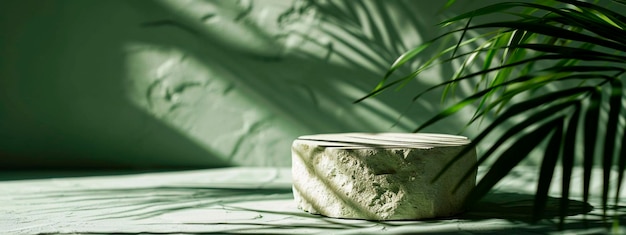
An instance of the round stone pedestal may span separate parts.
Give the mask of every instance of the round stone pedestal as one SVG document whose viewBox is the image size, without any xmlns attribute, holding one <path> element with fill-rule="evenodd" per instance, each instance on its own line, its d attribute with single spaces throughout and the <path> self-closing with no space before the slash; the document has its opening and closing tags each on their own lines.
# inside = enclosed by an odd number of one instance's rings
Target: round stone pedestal
<svg viewBox="0 0 626 235">
<path fill-rule="evenodd" d="M 376 220 L 410 220 L 450 216 L 462 212 L 462 203 L 475 184 L 476 170 L 471 169 L 476 162 L 475 150 L 470 151 L 453 164 L 438 180 L 433 182 L 434 178 L 448 162 L 461 152 L 471 141 L 465 137 L 439 134 L 371 133 L 344 133 L 301 136 L 293 142 L 292 153 L 293 192 L 298 207 L 307 212 L 331 217 Z M 474 172 L 469 178 L 461 179 L 469 169 Z M 453 189 L 462 180 L 461 185 L 455 193 Z"/>
</svg>

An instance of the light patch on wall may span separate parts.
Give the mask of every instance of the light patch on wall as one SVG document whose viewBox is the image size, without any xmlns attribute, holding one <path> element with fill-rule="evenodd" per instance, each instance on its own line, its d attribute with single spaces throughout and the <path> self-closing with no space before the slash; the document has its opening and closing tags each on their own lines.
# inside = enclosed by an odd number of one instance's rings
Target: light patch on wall
<svg viewBox="0 0 626 235">
<path fill-rule="evenodd" d="M 406 132 L 415 128 L 417 123 L 434 112 L 439 99 L 424 101 L 433 105 L 411 110 L 394 127 L 394 123 L 402 115 L 414 94 L 408 89 L 367 100 L 354 106 L 353 102 L 368 93 L 380 79 L 392 61 L 404 50 L 420 41 L 422 37 L 412 37 L 418 28 L 411 28 L 409 23 L 399 23 L 409 18 L 394 15 L 408 16 L 404 8 L 413 5 L 400 2 L 373 2 L 363 5 L 359 2 L 323 5 L 307 1 L 172 1 L 161 0 L 160 4 L 173 15 L 156 17 L 143 24 L 143 35 L 133 43 L 127 43 L 127 74 L 125 87 L 129 99 L 142 110 L 152 115 L 222 158 L 239 165 L 289 165 L 289 147 L 293 139 L 300 135 L 331 132 L 366 132 L 389 131 Z M 340 17 L 350 13 L 353 6 L 380 18 L 376 20 L 360 17 L 345 19 Z M 439 78 L 442 71 L 436 71 L 432 75 Z M 425 25 L 431 22 L 411 22 Z M 363 23 L 368 23 L 368 27 L 362 28 Z"/>
<path fill-rule="evenodd" d="M 140 43 L 130 43 L 126 46 L 127 58 L 126 96 L 139 108 L 152 115 L 205 148 L 234 164 L 241 165 L 288 165 L 288 147 L 262 146 L 266 143 L 276 143 L 282 146 L 289 146 L 293 134 L 287 126 L 281 124 L 280 118 L 270 113 L 260 104 L 256 103 L 238 89 L 233 81 L 228 79 L 229 75 L 211 68 L 196 58 L 177 49 Z"/>
</svg>

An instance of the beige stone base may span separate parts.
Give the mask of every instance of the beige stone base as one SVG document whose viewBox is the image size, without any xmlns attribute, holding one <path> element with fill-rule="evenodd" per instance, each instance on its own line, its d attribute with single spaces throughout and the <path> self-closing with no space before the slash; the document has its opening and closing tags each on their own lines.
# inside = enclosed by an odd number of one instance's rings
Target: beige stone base
<svg viewBox="0 0 626 235">
<path fill-rule="evenodd" d="M 476 171 L 468 178 L 464 180 L 457 191 L 452 191 L 461 178 L 476 163 L 476 154 L 474 150 L 470 151 L 445 172 L 439 180 L 432 182 L 434 178 L 446 164 L 458 154 L 470 141 L 465 137 L 445 135 L 419 134 L 372 134 L 352 133 L 344 134 L 302 136 L 293 142 L 292 153 L 293 190 L 295 199 L 299 208 L 305 211 L 330 217 L 376 220 L 409 220 L 451 216 L 462 212 L 462 203 L 475 184 Z"/>
</svg>

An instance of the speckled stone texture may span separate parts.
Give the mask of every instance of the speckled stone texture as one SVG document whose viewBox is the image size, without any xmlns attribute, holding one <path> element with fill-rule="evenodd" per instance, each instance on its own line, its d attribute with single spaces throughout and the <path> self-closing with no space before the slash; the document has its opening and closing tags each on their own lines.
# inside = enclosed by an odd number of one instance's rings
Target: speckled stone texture
<svg viewBox="0 0 626 235">
<path fill-rule="evenodd" d="M 437 180 L 433 183 L 433 179 L 447 163 L 457 155 L 470 141 L 464 137 L 447 135 L 417 134 L 366 134 L 352 133 L 325 135 L 303 136 L 294 141 L 292 147 L 292 160 L 293 190 L 296 203 L 299 208 L 310 213 L 331 217 L 376 220 L 410 220 L 449 216 L 461 213 L 463 200 L 475 185 L 476 171 L 468 178 L 463 181 L 459 189 L 453 193 L 453 189 L 463 176 L 476 162 L 475 149 L 467 153 Z"/>
</svg>

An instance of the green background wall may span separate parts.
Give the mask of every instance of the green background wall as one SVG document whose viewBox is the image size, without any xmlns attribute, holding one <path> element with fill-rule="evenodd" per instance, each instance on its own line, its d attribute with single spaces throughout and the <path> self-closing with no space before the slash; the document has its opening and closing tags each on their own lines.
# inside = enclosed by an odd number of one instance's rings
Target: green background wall
<svg viewBox="0 0 626 235">
<path fill-rule="evenodd" d="M 164 167 L 214 167 L 234 165 L 267 166 L 290 166 L 290 142 L 299 135 L 334 132 L 410 131 L 442 107 L 437 93 L 409 107 L 410 99 L 417 90 L 440 81 L 451 71 L 449 67 L 428 72 L 429 78 L 408 85 L 404 90 L 386 94 L 356 105 L 351 103 L 373 88 L 396 57 L 406 50 L 438 34 L 436 23 L 445 17 L 439 12 L 445 1 L 315 1 L 320 6 L 307 6 L 306 1 L 175 1 L 12 0 L 0 2 L 0 164 L 1 168 L 60 167 L 122 167 L 141 168 Z M 465 118 L 445 122 L 429 131 L 455 134 L 463 128 Z M 466 5 L 461 4 L 447 13 L 462 11 Z M 471 136 L 476 132 L 470 127 L 464 134 Z M 407 116 L 394 126 L 397 119 L 403 113 Z"/>
</svg>

